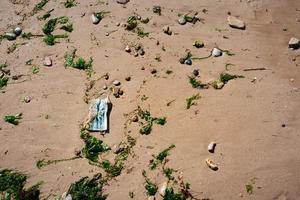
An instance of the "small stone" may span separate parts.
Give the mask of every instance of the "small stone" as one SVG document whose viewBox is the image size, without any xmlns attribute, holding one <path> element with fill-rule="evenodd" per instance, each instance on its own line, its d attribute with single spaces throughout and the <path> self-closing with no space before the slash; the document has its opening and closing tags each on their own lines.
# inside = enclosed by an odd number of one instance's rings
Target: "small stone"
<svg viewBox="0 0 300 200">
<path fill-rule="evenodd" d="M 294 78 L 292 78 L 291 77 L 290 82 L 294 82 Z"/>
<path fill-rule="evenodd" d="M 145 52 L 143 48 L 140 48 L 137 53 L 142 56 L 146 53 Z"/>
<path fill-rule="evenodd" d="M 163 32 L 168 35 L 172 35 L 172 31 L 171 31 L 169 26 L 164 26 L 163 28 Z"/>
<path fill-rule="evenodd" d="M 289 48 L 296 49 L 298 49 L 300 47 L 300 43 L 299 39 L 292 37 L 289 42 Z"/>
<path fill-rule="evenodd" d="M 162 6 L 157 5 L 153 6 L 153 7 L 152 11 L 153 9 L 153 13 L 155 13 L 159 15 L 161 15 L 161 7 Z"/>
<path fill-rule="evenodd" d="M 103 86 L 103 90 L 107 90 L 108 87 L 105 85 Z"/>
<path fill-rule="evenodd" d="M 216 89 L 222 89 L 224 87 L 224 83 L 221 81 L 217 81 L 216 85 Z"/>
<path fill-rule="evenodd" d="M 119 82 L 121 81 L 115 80 L 113 81 L 113 85 L 118 86 L 122 83 Z"/>
<path fill-rule="evenodd" d="M 109 36 L 109 33 L 107 32 L 104 34 L 107 36 Z"/>
<path fill-rule="evenodd" d="M 120 23 L 118 22 L 117 21 L 116 26 L 120 26 Z"/>
<path fill-rule="evenodd" d="M 159 189 L 159 194 L 162 196 L 166 195 L 165 194 L 166 188 L 167 190 L 168 183 L 167 182 L 163 182 Z"/>
<path fill-rule="evenodd" d="M 14 30 L 14 32 L 16 35 L 17 36 L 21 35 L 22 31 L 22 28 L 20 27 L 16 27 Z"/>
<path fill-rule="evenodd" d="M 153 74 L 157 73 L 157 70 L 153 68 L 153 70 L 152 68 L 150 72 L 152 73 L 150 74 Z"/>
<path fill-rule="evenodd" d="M 155 196 L 150 196 L 149 195 L 148 200 L 156 200 Z"/>
<path fill-rule="evenodd" d="M 141 70 L 145 70 L 145 67 L 143 66 L 142 65 Z"/>
<path fill-rule="evenodd" d="M 68 194 L 64 200 L 72 200 L 72 198 L 71 194 Z"/>
<path fill-rule="evenodd" d="M 114 88 L 113 91 L 113 95 L 117 98 L 119 98 L 120 97 L 119 92 L 120 89 L 118 88 Z"/>
<path fill-rule="evenodd" d="M 27 96 L 26 97 L 25 96 L 23 100 L 25 103 L 29 103 L 31 101 L 31 97 Z"/>
<path fill-rule="evenodd" d="M 100 19 L 94 14 L 91 15 L 91 20 L 93 24 L 98 24 L 100 21 Z"/>
<path fill-rule="evenodd" d="M 130 78 L 132 77 L 129 76 L 125 77 L 126 82 L 127 81 L 130 81 L 132 79 Z"/>
<path fill-rule="evenodd" d="M 138 57 L 139 54 L 137 53 L 139 52 L 135 52 L 134 55 L 136 57 Z"/>
<path fill-rule="evenodd" d="M 125 92 L 121 89 L 120 90 L 119 88 L 118 93 L 121 97 L 124 93 Z"/>
<path fill-rule="evenodd" d="M 47 57 L 44 58 L 43 63 L 44 66 L 52 66 L 52 62 L 51 58 L 47 56 Z"/>
<path fill-rule="evenodd" d="M 201 48 L 205 46 L 204 45 L 203 41 L 200 40 L 196 40 L 193 45 L 194 46 L 197 48 Z"/>
<path fill-rule="evenodd" d="M 129 0 L 117 0 L 117 3 L 121 4 L 125 4 L 129 2 Z"/>
<path fill-rule="evenodd" d="M 125 144 L 121 143 L 117 145 L 114 145 L 113 148 L 113 152 L 116 154 L 120 153 L 125 150 L 126 146 Z"/>
<path fill-rule="evenodd" d="M 108 80 L 109 79 L 109 75 L 107 74 L 104 75 L 105 80 Z"/>
<path fill-rule="evenodd" d="M 128 45 L 125 47 L 125 51 L 128 53 L 132 52 L 131 51 L 130 47 Z"/>
<path fill-rule="evenodd" d="M 178 23 L 181 25 L 185 25 L 186 23 L 186 18 L 183 16 L 179 18 Z"/>
<path fill-rule="evenodd" d="M 212 53 L 211 52 L 212 56 L 217 57 L 221 56 L 222 55 L 222 51 L 221 50 L 217 48 L 213 48 Z"/>
<path fill-rule="evenodd" d="M 238 29 L 240 29 L 244 30 L 246 28 L 245 23 L 241 20 L 233 16 L 228 16 L 227 20 L 230 27 Z"/>
<path fill-rule="evenodd" d="M 192 73 L 194 76 L 198 76 L 199 74 L 199 69 L 194 69 L 192 72 Z"/>
<path fill-rule="evenodd" d="M 15 40 L 17 36 L 15 35 L 17 34 L 13 33 L 8 32 L 10 33 L 5 33 L 4 37 L 9 40 L 12 41 L 10 40 Z"/>
<path fill-rule="evenodd" d="M 208 150 L 210 153 L 214 153 L 215 148 L 216 146 L 216 142 L 211 142 L 208 146 Z"/>
<path fill-rule="evenodd" d="M 136 115 L 134 115 L 131 119 L 132 122 L 138 122 L 138 116 Z"/>
<path fill-rule="evenodd" d="M 82 151 L 80 150 L 82 149 L 76 148 L 74 150 L 74 155 L 77 156 L 81 156 Z"/>
<path fill-rule="evenodd" d="M 205 160 L 205 161 L 208 167 L 215 171 L 219 170 L 218 169 L 218 166 L 215 162 L 208 158 Z"/>
<path fill-rule="evenodd" d="M 192 65 L 192 59 L 189 58 L 185 60 L 184 63 L 184 64 L 188 65 Z"/>
</svg>

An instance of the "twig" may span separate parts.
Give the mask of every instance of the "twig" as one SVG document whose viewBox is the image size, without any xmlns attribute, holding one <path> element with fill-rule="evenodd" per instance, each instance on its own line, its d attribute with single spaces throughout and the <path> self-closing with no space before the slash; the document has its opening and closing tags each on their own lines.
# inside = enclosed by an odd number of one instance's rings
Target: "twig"
<svg viewBox="0 0 300 200">
<path fill-rule="evenodd" d="M 249 68 L 242 70 L 245 71 L 254 71 L 263 70 L 267 70 L 267 69 L 263 67 L 261 68 Z"/>
</svg>

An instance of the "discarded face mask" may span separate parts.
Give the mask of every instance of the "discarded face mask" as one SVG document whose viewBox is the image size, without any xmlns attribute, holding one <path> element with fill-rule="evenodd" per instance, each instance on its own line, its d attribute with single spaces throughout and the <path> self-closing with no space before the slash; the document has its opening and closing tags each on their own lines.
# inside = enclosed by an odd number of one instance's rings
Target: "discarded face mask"
<svg viewBox="0 0 300 200">
<path fill-rule="evenodd" d="M 109 104 L 111 103 L 108 97 L 104 99 L 94 99 L 91 103 L 89 110 L 89 116 L 88 123 L 89 127 L 88 130 L 90 131 L 103 132 L 108 131 L 108 118 Z"/>
</svg>

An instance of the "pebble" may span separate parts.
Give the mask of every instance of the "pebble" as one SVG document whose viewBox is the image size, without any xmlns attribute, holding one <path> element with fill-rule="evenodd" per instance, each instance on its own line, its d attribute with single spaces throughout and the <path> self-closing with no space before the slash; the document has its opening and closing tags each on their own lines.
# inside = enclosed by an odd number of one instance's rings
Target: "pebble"
<svg viewBox="0 0 300 200">
<path fill-rule="evenodd" d="M 129 0 L 117 0 L 117 3 L 121 4 L 125 4 L 129 2 Z"/>
<path fill-rule="evenodd" d="M 207 148 L 210 153 L 214 153 L 215 148 L 216 146 L 216 142 L 211 142 L 208 146 Z"/>
<path fill-rule="evenodd" d="M 17 36 L 21 35 L 22 31 L 22 28 L 20 27 L 16 27 L 14 30 L 14 32 L 16 35 Z"/>
<path fill-rule="evenodd" d="M 184 64 L 188 65 L 192 65 L 192 59 L 189 58 L 185 60 L 184 63 Z"/>
<path fill-rule="evenodd" d="M 159 194 L 162 196 L 166 195 L 165 194 L 166 188 L 167 190 L 168 183 L 167 182 L 163 182 L 161 186 L 160 185 Z"/>
<path fill-rule="evenodd" d="M 218 169 L 218 166 L 215 162 L 208 158 L 205 160 L 205 161 L 208 167 L 215 171 L 219 170 Z"/>
<path fill-rule="evenodd" d="M 126 82 L 127 81 L 130 81 L 132 79 L 130 78 L 132 77 L 129 76 L 125 77 Z"/>
<path fill-rule="evenodd" d="M 298 49 L 300 47 L 300 43 L 299 39 L 298 39 L 294 37 L 292 37 L 289 42 L 289 48 L 296 49 Z"/>
<path fill-rule="evenodd" d="M 197 40 L 195 41 L 193 46 L 197 47 L 195 48 L 200 48 L 204 47 L 204 45 L 203 41 L 199 40 Z"/>
<path fill-rule="evenodd" d="M 72 198 L 71 194 L 68 194 L 64 200 L 72 200 Z"/>
<path fill-rule="evenodd" d="M 131 50 L 129 46 L 128 45 L 125 47 L 125 51 L 129 53 L 131 52 Z"/>
<path fill-rule="evenodd" d="M 221 50 L 217 48 L 213 48 L 212 52 L 212 56 L 217 57 L 221 56 L 222 55 L 222 51 Z"/>
<path fill-rule="evenodd" d="M 16 35 L 15 33 L 12 33 L 8 32 L 10 33 L 5 33 L 4 37 L 8 39 L 9 40 L 15 40 L 17 36 Z"/>
<path fill-rule="evenodd" d="M 199 69 L 194 69 L 192 72 L 193 75 L 195 76 L 199 76 Z"/>
<path fill-rule="evenodd" d="M 150 74 L 153 74 L 157 73 L 157 70 L 153 68 L 153 70 L 152 68 L 150 72 L 152 73 Z"/>
<path fill-rule="evenodd" d="M 224 87 L 224 83 L 221 81 L 217 81 L 216 85 L 216 89 L 222 89 Z"/>
<path fill-rule="evenodd" d="M 171 31 L 169 26 L 164 26 L 163 28 L 163 32 L 168 35 L 172 35 L 172 31 Z"/>
<path fill-rule="evenodd" d="M 155 196 L 150 196 L 149 195 L 148 200 L 156 200 Z"/>
<path fill-rule="evenodd" d="M 238 29 L 240 29 L 244 30 L 246 27 L 245 23 L 241 20 L 233 16 L 228 16 L 227 20 L 230 27 Z"/>
<path fill-rule="evenodd" d="M 109 36 L 109 33 L 107 32 L 104 34 L 107 36 Z"/>
<path fill-rule="evenodd" d="M 23 98 L 25 99 L 23 99 L 25 103 L 29 103 L 31 101 L 31 97 L 27 96 L 25 97 Z"/>
<path fill-rule="evenodd" d="M 109 79 L 109 75 L 107 74 L 104 75 L 105 80 L 108 80 Z"/>
<path fill-rule="evenodd" d="M 120 26 L 120 23 L 118 22 L 117 21 L 116 26 Z"/>
<path fill-rule="evenodd" d="M 185 25 L 186 24 L 186 20 L 184 16 L 183 16 L 178 19 L 178 23 L 181 25 Z"/>
<path fill-rule="evenodd" d="M 142 65 L 141 70 L 145 70 L 145 67 L 143 66 Z"/>
<path fill-rule="evenodd" d="M 51 58 L 47 56 L 47 57 L 44 58 L 43 63 L 44 66 L 52 66 L 52 62 Z"/>
<path fill-rule="evenodd" d="M 113 151 L 116 155 L 117 154 L 125 150 L 126 146 L 127 145 L 120 143 L 122 144 L 114 145 L 113 147 Z"/>
<path fill-rule="evenodd" d="M 138 116 L 136 115 L 134 115 L 131 119 L 132 122 L 138 122 Z"/>
<path fill-rule="evenodd" d="M 103 90 L 107 90 L 108 87 L 105 85 L 103 86 Z"/>
<path fill-rule="evenodd" d="M 94 14 L 91 15 L 91 20 L 93 24 L 98 24 L 100 21 L 100 19 Z"/>
<path fill-rule="evenodd" d="M 80 150 L 82 149 L 76 148 L 74 150 L 74 155 L 77 156 L 81 156 L 82 151 Z"/>
<path fill-rule="evenodd" d="M 122 83 L 119 82 L 121 81 L 115 80 L 113 81 L 113 85 L 118 86 Z"/>
</svg>

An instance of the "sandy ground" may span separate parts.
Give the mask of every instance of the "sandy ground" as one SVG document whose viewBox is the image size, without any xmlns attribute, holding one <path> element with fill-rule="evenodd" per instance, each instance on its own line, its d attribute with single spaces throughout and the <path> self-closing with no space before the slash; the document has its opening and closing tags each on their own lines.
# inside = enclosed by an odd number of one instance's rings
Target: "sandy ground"
<svg viewBox="0 0 300 200">
<path fill-rule="evenodd" d="M 83 176 L 91 176 L 102 169 L 89 165 L 86 159 L 81 159 L 48 166 L 42 169 L 36 168 L 36 161 L 40 159 L 57 159 L 73 157 L 75 149 L 82 148 L 83 143 L 79 136 L 79 125 L 88 115 L 88 105 L 83 101 L 87 80 L 85 72 L 64 67 L 64 54 L 73 47 L 77 48 L 77 54 L 85 58 L 93 57 L 94 79 L 108 72 L 110 79 L 97 81 L 93 91 L 96 95 L 101 93 L 103 85 L 110 85 L 115 78 L 121 81 L 121 87 L 125 93 L 120 99 L 110 95 L 113 106 L 110 117 L 110 132 L 103 137 L 93 133 L 111 146 L 121 141 L 124 136 L 125 113 L 129 113 L 139 105 L 150 110 L 153 116 L 167 116 L 167 125 L 155 127 L 149 136 L 139 135 L 137 123 L 129 127 L 132 135 L 137 138 L 137 144 L 133 150 L 136 156 L 125 162 L 125 169 L 122 174 L 105 187 L 109 199 L 129 199 L 128 192 L 134 191 L 136 199 L 146 199 L 142 170 L 147 168 L 152 154 L 156 154 L 171 144 L 177 145 L 172 151 L 167 165 L 183 172 L 185 180 L 190 183 L 193 194 L 199 198 L 222 199 L 300 199 L 300 75 L 300 51 L 288 49 L 288 42 L 291 37 L 300 37 L 300 0 L 168 0 L 131 0 L 125 7 L 112 0 L 106 0 L 104 4 L 91 0 L 80 1 L 76 7 L 65 9 L 61 0 L 50 0 L 43 10 L 54 9 L 52 17 L 67 15 L 74 24 L 74 31 L 69 34 L 70 42 L 63 39 L 53 46 L 48 46 L 39 38 L 29 40 L 17 39 L 16 43 L 27 43 L 18 47 L 13 53 L 7 54 L 7 48 L 14 42 L 3 40 L 0 47 L 1 63 L 7 61 L 12 75 L 26 75 L 16 81 L 10 80 L 9 85 L 0 92 L 0 116 L 23 112 L 23 118 L 17 127 L 0 120 L 0 167 L 16 169 L 30 175 L 29 184 L 43 181 L 41 197 L 60 195 L 67 190 L 70 184 Z M 38 1 L 30 0 L 16 1 L 0 0 L 0 30 L 1 34 L 18 24 L 27 32 L 42 34 L 41 29 L 45 22 L 37 20 L 36 16 L 41 15 L 43 11 L 31 17 L 21 17 L 31 11 Z M 187 77 L 193 69 L 199 69 L 201 80 L 208 81 L 217 78 L 219 73 L 224 72 L 226 63 L 235 64 L 229 67 L 229 73 L 244 75 L 245 78 L 231 81 L 221 90 L 210 89 L 198 90 L 191 87 Z M 140 38 L 135 34 L 115 25 L 126 21 L 127 17 L 135 13 L 151 19 L 147 25 L 142 25 L 146 32 L 150 32 L 149 37 Z M 228 49 L 236 55 L 194 61 L 192 66 L 181 65 L 178 61 L 187 48 L 196 56 L 207 56 L 216 45 L 223 49 Z M 179 13 L 185 13 L 196 10 L 205 23 L 187 24 L 182 26 L 177 23 Z M 146 52 L 144 56 L 135 57 L 123 51 L 127 43 L 142 43 Z M 247 26 L 245 31 L 230 28 L 226 20 L 228 11 L 243 20 Z M 110 16 L 106 17 L 97 25 L 91 24 L 90 17 L 92 11 L 110 10 Z M 198 92 L 201 96 L 196 105 L 187 110 L 185 99 Z M 204 162 L 208 157 L 219 163 L 219 171 L 211 171 Z M 33 63 L 40 67 L 40 72 L 34 76 L 31 72 L 31 66 L 25 65 L 28 59 L 33 59 Z M 217 142 L 216 153 L 210 154 L 207 150 L 207 146 L 212 140 Z M 45 56 L 50 56 L 54 62 L 52 67 L 43 66 L 42 61 Z M 192 44 L 197 38 L 204 41 L 205 47 L 197 50 Z M 158 16 L 152 12 L 153 5 L 162 5 L 162 15 Z M 250 183 L 254 186 L 253 195 L 248 195 L 245 190 L 245 185 Z M 171 36 L 164 34 L 161 28 L 166 25 L 170 26 L 173 32 Z M 268 70 L 246 72 L 242 69 L 264 67 Z M 33 97 L 31 103 L 25 103 L 21 100 L 27 96 Z M 163 181 L 162 177 L 154 177 L 157 185 Z M 158 53 L 161 57 L 161 63 L 154 59 Z M 124 81 L 127 75 L 132 77 L 131 82 Z M 149 73 L 154 67 L 157 71 L 156 75 Z M 167 75 L 165 70 L 172 70 L 173 74 Z M 143 95 L 149 98 L 145 101 L 140 101 Z M 171 100 L 176 100 L 169 106 L 165 106 Z M 203 13 L 202 9 L 207 9 L 207 13 Z M 162 45 L 167 50 L 162 52 Z"/>
</svg>

